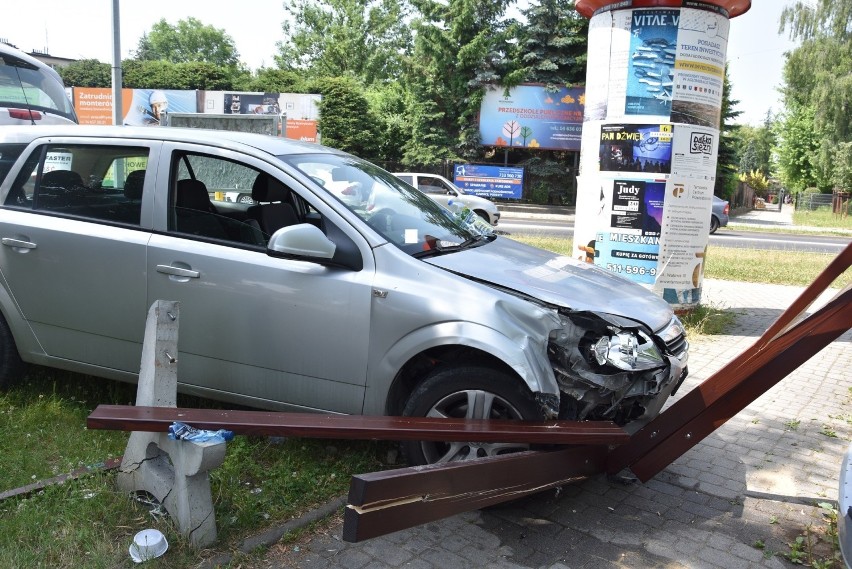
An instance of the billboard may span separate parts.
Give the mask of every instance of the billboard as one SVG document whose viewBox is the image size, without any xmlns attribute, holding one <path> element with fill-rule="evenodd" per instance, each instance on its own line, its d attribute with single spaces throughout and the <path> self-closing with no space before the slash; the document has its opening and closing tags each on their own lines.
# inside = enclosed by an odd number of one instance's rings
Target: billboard
<svg viewBox="0 0 852 569">
<path fill-rule="evenodd" d="M 122 89 L 122 124 L 130 126 L 158 126 L 160 114 L 164 112 L 196 112 L 198 107 L 196 91 L 188 90 L 130 89 Z M 73 92 L 73 101 L 80 124 L 99 125 L 113 125 L 113 111 L 112 90 L 108 88 L 82 88 L 74 87 Z"/>
<path fill-rule="evenodd" d="M 286 138 L 308 142 L 319 142 L 318 129 L 320 94 L 281 93 L 271 92 L 264 93 L 240 91 L 204 91 L 203 113 L 234 114 L 286 115 Z"/>
<path fill-rule="evenodd" d="M 521 85 L 508 90 L 496 87 L 489 87 L 482 101 L 480 113 L 480 139 L 481 145 L 579 151 L 585 102 L 585 89 L 563 87 L 554 92 L 548 92 L 542 85 Z"/>
<path fill-rule="evenodd" d="M 524 168 L 485 165 L 459 164 L 454 166 L 454 184 L 460 188 L 466 193 L 488 198 L 501 198 L 518 199 L 522 198 L 524 172 Z"/>
</svg>

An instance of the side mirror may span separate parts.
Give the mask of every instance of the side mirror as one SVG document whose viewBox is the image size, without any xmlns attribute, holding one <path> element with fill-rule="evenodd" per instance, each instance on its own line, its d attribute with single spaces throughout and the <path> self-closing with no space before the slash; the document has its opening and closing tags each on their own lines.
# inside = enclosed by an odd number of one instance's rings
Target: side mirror
<svg viewBox="0 0 852 569">
<path fill-rule="evenodd" d="M 336 248 L 336 244 L 329 240 L 321 230 L 310 224 L 299 224 L 278 229 L 270 238 L 268 244 L 268 252 L 276 256 L 307 259 L 331 259 L 334 255 Z"/>
</svg>

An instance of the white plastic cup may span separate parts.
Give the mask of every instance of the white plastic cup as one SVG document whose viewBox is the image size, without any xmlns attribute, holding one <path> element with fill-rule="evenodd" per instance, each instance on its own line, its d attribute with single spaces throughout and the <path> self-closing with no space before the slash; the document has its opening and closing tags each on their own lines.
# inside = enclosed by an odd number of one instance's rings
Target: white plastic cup
<svg viewBox="0 0 852 569">
<path fill-rule="evenodd" d="M 137 533 L 134 537 L 133 543 L 130 546 L 129 551 L 130 555 L 134 562 L 141 563 L 158 557 L 164 554 L 168 548 L 168 543 L 163 533 L 155 529 L 146 529 Z"/>
</svg>

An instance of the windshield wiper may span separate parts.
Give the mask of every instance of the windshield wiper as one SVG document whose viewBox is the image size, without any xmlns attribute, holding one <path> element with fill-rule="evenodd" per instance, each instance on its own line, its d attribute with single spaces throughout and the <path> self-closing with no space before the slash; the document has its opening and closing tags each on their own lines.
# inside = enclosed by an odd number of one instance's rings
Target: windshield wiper
<svg viewBox="0 0 852 569">
<path fill-rule="evenodd" d="M 446 245 L 442 245 L 440 241 L 436 239 L 433 246 L 426 250 L 420 251 L 412 254 L 413 257 L 420 258 L 432 257 L 455 252 L 476 246 L 478 246 L 494 240 L 497 235 L 481 235 L 477 234 L 472 236 L 459 244 Z M 427 238 L 427 243 L 430 241 Z"/>
</svg>

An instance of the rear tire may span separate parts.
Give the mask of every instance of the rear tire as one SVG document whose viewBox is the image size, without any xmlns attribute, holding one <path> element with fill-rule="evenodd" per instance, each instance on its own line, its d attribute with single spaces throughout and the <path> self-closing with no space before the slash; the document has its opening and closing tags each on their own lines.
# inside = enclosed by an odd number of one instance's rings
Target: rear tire
<svg viewBox="0 0 852 569">
<path fill-rule="evenodd" d="M 14 338 L 8 325 L 4 317 L 0 314 L 0 390 L 6 390 L 18 383 L 23 377 L 26 371 L 26 365 L 21 359 L 15 343 Z"/>
<path fill-rule="evenodd" d="M 437 369 L 427 376 L 410 395 L 403 412 L 404 416 L 535 420 L 543 420 L 544 416 L 533 396 L 520 379 L 498 370 L 477 366 L 456 366 Z M 529 445 L 517 443 L 499 443 L 406 441 L 401 444 L 402 456 L 411 465 L 417 465 L 470 460 L 486 456 L 495 456 L 529 449 Z"/>
<path fill-rule="evenodd" d="M 712 216 L 711 219 L 710 231 L 709 232 L 710 234 L 714 234 L 718 229 L 720 227 L 720 223 L 718 219 L 714 216 Z"/>
</svg>

